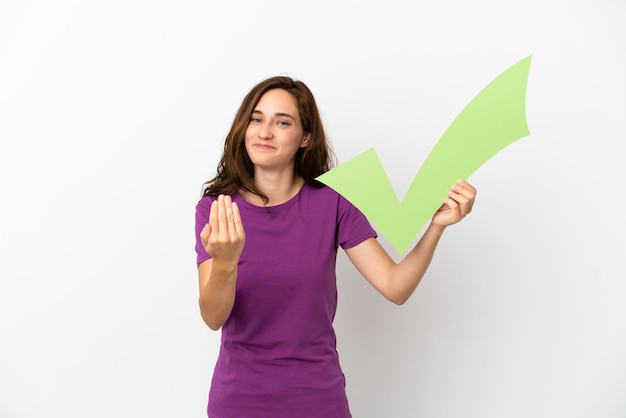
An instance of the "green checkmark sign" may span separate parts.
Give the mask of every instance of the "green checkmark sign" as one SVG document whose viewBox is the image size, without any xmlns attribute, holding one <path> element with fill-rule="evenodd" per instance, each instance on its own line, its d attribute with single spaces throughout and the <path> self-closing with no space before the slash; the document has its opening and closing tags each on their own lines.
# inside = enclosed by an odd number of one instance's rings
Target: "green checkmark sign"
<svg viewBox="0 0 626 418">
<path fill-rule="evenodd" d="M 490 158 L 509 144 L 529 134 L 526 118 L 525 99 L 531 56 L 528 56 L 503 72 L 489 84 L 464 108 L 447 129 L 427 157 L 410 186 L 403 201 L 399 201 L 374 148 L 368 150 L 322 175 L 316 179 L 336 190 L 363 212 L 399 253 L 404 253 L 411 242 L 440 206 L 452 184 L 458 179 L 466 179 Z"/>
</svg>

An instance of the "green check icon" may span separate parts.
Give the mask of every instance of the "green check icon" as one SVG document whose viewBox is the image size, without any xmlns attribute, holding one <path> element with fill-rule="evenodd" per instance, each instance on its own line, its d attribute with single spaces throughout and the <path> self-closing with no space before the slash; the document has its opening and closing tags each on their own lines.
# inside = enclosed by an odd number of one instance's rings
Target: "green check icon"
<svg viewBox="0 0 626 418">
<path fill-rule="evenodd" d="M 528 56 L 505 70 L 474 97 L 449 126 L 429 154 L 413 180 L 402 202 L 398 198 L 374 148 L 368 150 L 318 177 L 319 181 L 336 190 L 364 213 L 378 230 L 384 235 L 398 253 L 404 253 L 415 237 L 440 206 L 450 187 L 459 179 L 466 179 L 488 160 L 505 147 L 530 133 L 527 124 L 525 108 L 526 92 L 531 56 Z"/>
</svg>

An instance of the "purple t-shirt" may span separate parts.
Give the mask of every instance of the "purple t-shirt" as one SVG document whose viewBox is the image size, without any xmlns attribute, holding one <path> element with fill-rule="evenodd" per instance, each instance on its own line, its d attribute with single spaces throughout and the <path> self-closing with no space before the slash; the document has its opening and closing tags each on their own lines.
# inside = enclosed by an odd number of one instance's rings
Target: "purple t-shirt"
<svg viewBox="0 0 626 418">
<path fill-rule="evenodd" d="M 232 198 L 239 206 L 246 237 L 245 245 L 239 261 L 235 303 L 229 318 L 222 328 L 221 346 L 209 393 L 208 416 L 212 418 L 271 417 L 346 418 L 351 416 L 345 391 L 345 381 L 338 359 L 335 334 L 332 324 L 337 309 L 336 256 L 338 247 L 350 248 L 377 234 L 361 212 L 331 188 L 315 188 L 306 184 L 295 197 L 280 205 L 268 207 L 254 206 L 236 194 Z M 196 206 L 196 248 L 198 264 L 210 258 L 200 242 L 199 235 L 209 216 L 211 197 L 203 197 Z"/>
</svg>

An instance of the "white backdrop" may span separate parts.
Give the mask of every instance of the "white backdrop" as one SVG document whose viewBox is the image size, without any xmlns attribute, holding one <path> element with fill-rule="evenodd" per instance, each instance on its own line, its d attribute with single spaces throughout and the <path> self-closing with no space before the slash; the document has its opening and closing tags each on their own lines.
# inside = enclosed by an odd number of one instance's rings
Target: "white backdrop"
<svg viewBox="0 0 626 418">
<path fill-rule="evenodd" d="M 528 87 L 527 112 L 531 135 L 504 149 L 469 179 L 480 190 L 473 214 L 446 232 L 427 276 L 406 306 L 391 306 L 360 278 L 341 252 L 339 262 L 339 311 L 335 323 L 354 418 L 580 417 L 615 418 L 626 416 L 626 278 L 624 141 L 626 137 L 626 6 L 622 0 L 571 0 L 402 2 L 321 1 L 304 3 L 272 0 L 249 2 L 177 1 L 34 1 L 0 0 L 0 418 L 51 417 L 202 417 L 220 335 L 203 325 L 198 310 L 192 214 L 203 182 L 213 174 L 222 142 L 244 93 L 261 79 L 280 73 L 304 80 L 315 93 L 340 163 L 375 146 L 399 195 L 403 195 L 424 158 L 453 118 L 486 84 L 516 61 L 533 54 Z"/>
</svg>

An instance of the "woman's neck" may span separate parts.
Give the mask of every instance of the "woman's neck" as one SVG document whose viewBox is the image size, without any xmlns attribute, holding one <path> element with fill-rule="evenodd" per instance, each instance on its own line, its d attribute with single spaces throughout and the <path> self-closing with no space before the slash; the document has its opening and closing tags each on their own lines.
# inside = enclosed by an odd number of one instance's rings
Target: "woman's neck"
<svg viewBox="0 0 626 418">
<path fill-rule="evenodd" d="M 275 206 L 286 202 L 295 196 L 301 189 L 305 183 L 303 179 L 294 173 L 290 175 L 274 175 L 270 173 L 256 171 L 254 180 L 256 187 L 270 199 L 266 204 L 261 197 L 246 191 L 240 191 L 239 194 L 248 202 L 258 206 Z"/>
</svg>

